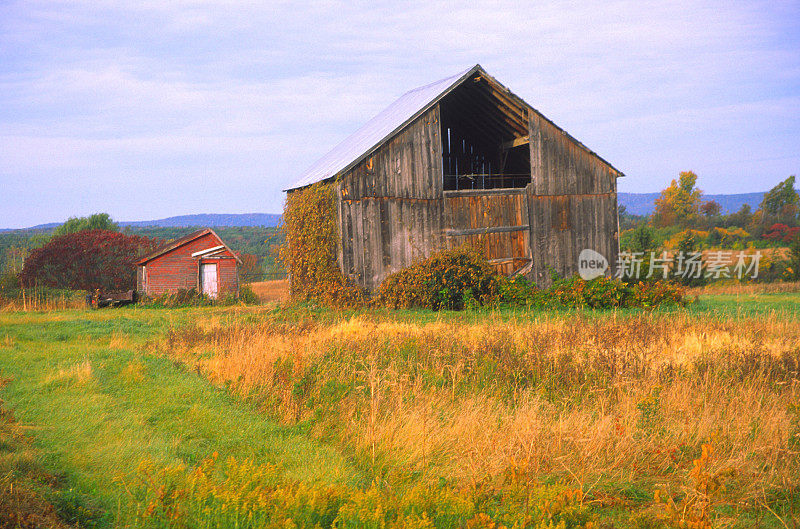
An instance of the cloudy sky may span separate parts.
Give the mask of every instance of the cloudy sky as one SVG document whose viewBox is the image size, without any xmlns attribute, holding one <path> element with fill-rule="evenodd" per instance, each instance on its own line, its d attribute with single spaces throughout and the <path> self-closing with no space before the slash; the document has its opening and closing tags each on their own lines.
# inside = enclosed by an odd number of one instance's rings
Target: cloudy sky
<svg viewBox="0 0 800 529">
<path fill-rule="evenodd" d="M 22 227 L 105 210 L 118 220 L 143 220 L 190 213 L 281 212 L 284 188 L 315 160 L 408 89 L 446 77 L 478 63 L 517 94 L 628 175 L 619 182 L 621 191 L 644 192 L 660 190 L 683 169 L 698 172 L 701 189 L 714 194 L 765 190 L 791 174 L 800 173 L 800 3 L 796 0 L 689 2 L 602 1 L 598 2 L 513 2 L 473 0 L 459 3 L 362 1 L 297 3 L 169 0 L 0 1 L 0 6 L 0 227 Z"/>
</svg>

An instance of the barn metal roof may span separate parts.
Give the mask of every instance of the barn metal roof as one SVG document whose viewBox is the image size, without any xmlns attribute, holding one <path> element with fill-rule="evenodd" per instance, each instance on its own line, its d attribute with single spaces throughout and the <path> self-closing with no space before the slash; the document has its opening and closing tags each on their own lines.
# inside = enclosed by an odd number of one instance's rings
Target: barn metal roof
<svg viewBox="0 0 800 529">
<path fill-rule="evenodd" d="M 301 188 L 333 177 L 350 169 L 371 154 L 403 128 L 432 107 L 440 100 L 476 72 L 491 78 L 480 65 L 476 65 L 455 75 L 409 91 L 404 94 L 392 104 L 370 120 L 308 168 L 286 191 Z M 574 141 L 622 176 L 622 173 L 598 155 L 567 134 Z M 504 89 L 506 95 L 527 106 L 524 102 L 492 78 L 493 82 Z"/>
<path fill-rule="evenodd" d="M 348 169 L 370 154 L 402 128 L 428 109 L 463 80 L 476 71 L 481 70 L 480 64 L 458 74 L 412 90 L 407 92 L 385 109 L 370 120 L 308 168 L 286 191 L 307 186 L 334 176 Z"/>
</svg>

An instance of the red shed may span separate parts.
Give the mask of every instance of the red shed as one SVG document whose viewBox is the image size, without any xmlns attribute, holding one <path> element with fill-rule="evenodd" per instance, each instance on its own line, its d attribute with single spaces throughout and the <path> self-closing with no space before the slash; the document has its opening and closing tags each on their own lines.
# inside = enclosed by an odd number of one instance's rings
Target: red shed
<svg viewBox="0 0 800 529">
<path fill-rule="evenodd" d="M 240 259 L 221 239 L 211 228 L 204 228 L 170 242 L 137 262 L 137 291 L 141 294 L 154 296 L 183 289 L 195 288 L 213 299 L 222 294 L 238 294 L 238 266 Z"/>
</svg>

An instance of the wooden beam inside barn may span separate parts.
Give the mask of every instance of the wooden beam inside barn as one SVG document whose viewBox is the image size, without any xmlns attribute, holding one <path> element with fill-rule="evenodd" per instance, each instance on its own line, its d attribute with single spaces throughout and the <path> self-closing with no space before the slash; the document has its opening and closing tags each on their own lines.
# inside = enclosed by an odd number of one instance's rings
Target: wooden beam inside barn
<svg viewBox="0 0 800 529">
<path fill-rule="evenodd" d="M 530 141 L 530 136 L 519 137 L 512 140 L 501 143 L 501 148 L 504 150 L 508 150 L 512 148 L 528 144 Z"/>
</svg>

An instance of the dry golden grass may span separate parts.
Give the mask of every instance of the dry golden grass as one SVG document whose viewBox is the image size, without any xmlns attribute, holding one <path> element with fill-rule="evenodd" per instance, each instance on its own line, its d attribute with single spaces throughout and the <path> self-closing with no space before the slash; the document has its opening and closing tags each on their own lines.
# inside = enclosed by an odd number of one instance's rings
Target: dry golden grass
<svg viewBox="0 0 800 529">
<path fill-rule="evenodd" d="M 250 283 L 248 285 L 258 297 L 262 303 L 269 302 L 283 302 L 288 300 L 290 295 L 288 278 L 281 280 L 275 280 Z"/>
<path fill-rule="evenodd" d="M 218 383 L 257 400 L 271 413 L 290 423 L 311 419 L 319 436 L 333 435 L 363 458 L 376 474 L 395 477 L 416 472 L 433 480 L 443 476 L 474 488 L 500 481 L 512 471 L 536 480 L 552 476 L 575 483 L 582 490 L 612 490 L 618 483 L 639 483 L 669 491 L 684 491 L 701 446 L 713 439 L 713 457 L 708 460 L 709 473 L 726 480 L 728 504 L 753 507 L 766 495 L 800 488 L 800 323 L 789 316 L 710 318 L 681 313 L 589 318 L 573 315 L 541 316 L 536 321 L 416 324 L 362 317 L 327 325 L 308 320 L 293 324 L 269 320 L 257 325 L 227 326 L 221 321 L 171 332 L 162 349 Z"/>
<path fill-rule="evenodd" d="M 69 309 L 82 308 L 86 308 L 86 302 L 84 296 L 78 292 L 70 294 L 62 293 L 55 296 L 47 294 L 37 289 L 23 289 L 18 299 L 6 299 L 0 298 L 0 313 L 24 311 L 55 311 Z"/>
<path fill-rule="evenodd" d="M 123 349 L 131 346 L 131 341 L 130 336 L 124 333 L 120 332 L 113 332 L 109 338 L 108 343 L 109 347 L 113 349 Z"/>
<path fill-rule="evenodd" d="M 741 283 L 716 283 L 701 287 L 692 288 L 687 290 L 687 295 L 692 296 L 714 294 L 737 295 L 750 295 L 761 294 L 784 293 L 795 293 L 800 292 L 800 282 L 777 282 L 773 283 L 757 283 L 753 284 Z"/>
<path fill-rule="evenodd" d="M 60 382 L 78 385 L 85 385 L 92 381 L 93 377 L 93 369 L 90 360 L 84 360 L 83 362 L 60 368 L 49 376 L 46 381 L 48 383 Z"/>
</svg>

